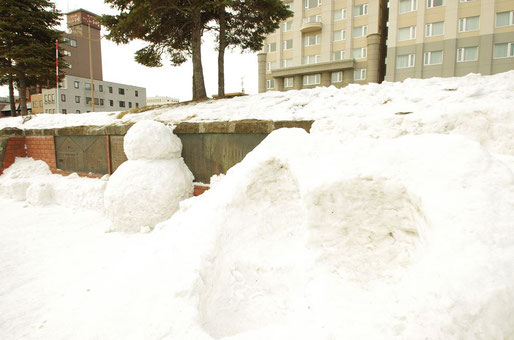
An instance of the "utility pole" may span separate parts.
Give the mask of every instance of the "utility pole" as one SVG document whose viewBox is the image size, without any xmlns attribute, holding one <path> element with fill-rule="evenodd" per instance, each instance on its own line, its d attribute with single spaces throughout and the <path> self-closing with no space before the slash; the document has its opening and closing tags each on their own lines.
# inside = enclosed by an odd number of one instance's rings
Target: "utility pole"
<svg viewBox="0 0 514 340">
<path fill-rule="evenodd" d="M 59 65 L 58 67 L 59 61 L 58 44 L 58 40 L 57 38 L 55 42 L 56 58 L 56 113 L 59 113 L 59 100 L 60 102 L 59 93 Z"/>
<path fill-rule="evenodd" d="M 92 112 L 95 112 L 95 108 L 94 87 L 93 70 L 92 57 L 91 35 L 91 25 L 89 22 L 88 27 L 88 32 L 89 52 L 90 71 L 91 89 L 91 100 Z"/>
</svg>

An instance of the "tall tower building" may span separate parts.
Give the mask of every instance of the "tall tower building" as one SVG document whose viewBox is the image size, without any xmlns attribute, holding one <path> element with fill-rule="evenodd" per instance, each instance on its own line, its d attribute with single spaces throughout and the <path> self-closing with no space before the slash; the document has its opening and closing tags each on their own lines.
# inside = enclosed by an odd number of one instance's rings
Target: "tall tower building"
<svg viewBox="0 0 514 340">
<path fill-rule="evenodd" d="M 409 78 L 448 77 L 465 75 L 469 73 L 479 73 L 486 75 L 499 73 L 514 69 L 514 0 L 390 0 L 389 29 L 387 48 L 387 64 L 386 81 L 399 81 Z"/>
<path fill-rule="evenodd" d="M 385 41 L 387 34 L 387 0 L 284 0 L 295 15 L 283 22 L 278 30 L 266 38 L 263 51 L 258 55 L 259 71 L 259 91 L 298 89 L 333 85 L 340 87 L 353 83 L 381 82 L 384 78 L 385 68 Z"/>
<path fill-rule="evenodd" d="M 67 25 L 70 32 L 63 35 L 64 44 L 60 45 L 64 49 L 65 61 L 70 65 L 70 69 L 65 69 L 64 74 L 84 78 L 90 78 L 91 74 L 90 66 L 91 67 L 94 80 L 103 80 L 101 46 L 101 26 L 99 23 L 97 15 L 83 9 L 80 9 L 67 13 Z"/>
</svg>

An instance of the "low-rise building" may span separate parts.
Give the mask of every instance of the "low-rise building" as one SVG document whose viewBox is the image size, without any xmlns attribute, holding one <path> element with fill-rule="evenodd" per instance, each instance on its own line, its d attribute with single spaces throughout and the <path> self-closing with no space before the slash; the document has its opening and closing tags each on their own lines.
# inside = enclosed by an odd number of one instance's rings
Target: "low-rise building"
<svg viewBox="0 0 514 340">
<path fill-rule="evenodd" d="M 146 88 L 105 81 L 95 80 L 92 85 L 90 79 L 67 75 L 63 82 L 63 86 L 59 88 L 58 103 L 56 103 L 57 93 L 57 89 L 44 89 L 42 94 L 43 98 L 43 105 L 44 113 L 78 113 L 91 112 L 122 111 L 144 106 L 146 105 Z"/>
<path fill-rule="evenodd" d="M 180 99 L 164 96 L 156 96 L 154 97 L 148 97 L 146 101 L 146 105 L 148 106 L 159 105 L 174 103 L 178 103 Z"/>
<path fill-rule="evenodd" d="M 32 114 L 37 114 L 44 113 L 44 105 L 43 101 L 44 97 L 42 93 L 38 93 L 40 94 L 35 94 L 31 95 L 30 99 L 32 108 Z"/>
</svg>

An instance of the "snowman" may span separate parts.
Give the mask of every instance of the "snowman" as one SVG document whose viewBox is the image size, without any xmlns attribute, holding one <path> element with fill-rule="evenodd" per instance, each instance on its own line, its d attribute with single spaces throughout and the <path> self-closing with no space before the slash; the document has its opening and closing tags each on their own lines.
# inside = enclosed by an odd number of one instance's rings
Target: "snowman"
<svg viewBox="0 0 514 340">
<path fill-rule="evenodd" d="M 182 143 L 170 128 L 161 123 L 150 120 L 145 120 L 136 123 L 127 133 L 124 139 L 124 150 L 128 160 L 121 165 L 109 179 L 104 197 L 105 209 L 112 223 L 110 231 L 135 232 L 151 229 L 159 222 L 169 219 L 179 209 L 179 202 L 192 196 L 193 190 L 193 176 L 181 157 Z"/>
</svg>

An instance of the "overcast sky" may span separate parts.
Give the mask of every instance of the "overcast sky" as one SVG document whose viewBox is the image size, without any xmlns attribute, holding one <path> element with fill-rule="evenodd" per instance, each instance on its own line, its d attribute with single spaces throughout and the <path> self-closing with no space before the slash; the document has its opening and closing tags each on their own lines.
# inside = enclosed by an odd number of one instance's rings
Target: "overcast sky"
<svg viewBox="0 0 514 340">
<path fill-rule="evenodd" d="M 134 41 L 126 45 L 117 45 L 104 38 L 102 42 L 103 74 L 103 80 L 145 87 L 147 91 L 147 96 L 166 96 L 178 98 L 182 101 L 192 99 L 192 65 L 190 61 L 179 67 L 171 67 L 168 60 L 163 60 L 163 67 L 157 68 L 149 68 L 134 62 L 134 52 L 144 46 L 144 42 Z M 241 91 L 241 80 L 243 77 L 245 93 L 257 93 L 257 56 L 253 53 L 243 53 L 227 50 L 225 61 L 225 89 L 227 93 Z M 213 37 L 205 36 L 202 51 L 202 57 L 205 81 L 208 96 L 217 93 L 217 53 L 214 49 L 215 45 Z M 117 13 L 101 0 L 55 0 L 57 8 L 64 13 L 77 9 L 82 8 L 97 14 L 115 14 Z M 8 96 L 8 91 L 7 87 L 0 87 L 0 96 Z M 63 30 L 65 26 L 65 20 L 63 16 Z M 107 34 L 103 28 L 102 35 Z"/>
</svg>

